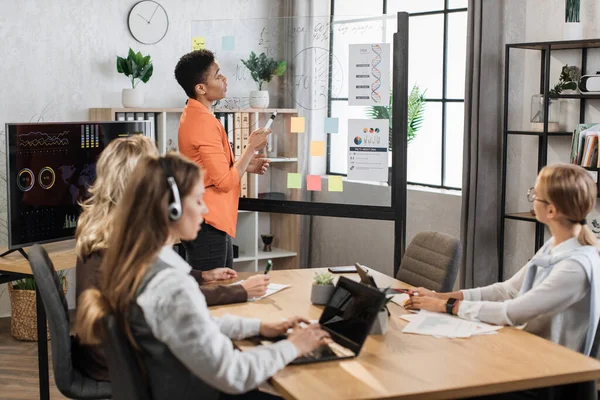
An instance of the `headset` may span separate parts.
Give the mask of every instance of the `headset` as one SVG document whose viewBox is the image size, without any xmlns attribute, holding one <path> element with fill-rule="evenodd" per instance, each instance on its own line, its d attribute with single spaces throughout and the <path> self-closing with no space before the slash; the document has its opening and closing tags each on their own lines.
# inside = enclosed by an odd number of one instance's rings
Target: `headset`
<svg viewBox="0 0 600 400">
<path fill-rule="evenodd" d="M 168 212 L 168 216 L 171 221 L 176 221 L 180 219 L 182 215 L 182 207 L 178 187 L 174 177 L 168 164 L 166 158 L 160 158 L 159 161 L 162 168 L 164 170 L 171 193 L 171 198 L 170 198 L 167 210 Z"/>
</svg>

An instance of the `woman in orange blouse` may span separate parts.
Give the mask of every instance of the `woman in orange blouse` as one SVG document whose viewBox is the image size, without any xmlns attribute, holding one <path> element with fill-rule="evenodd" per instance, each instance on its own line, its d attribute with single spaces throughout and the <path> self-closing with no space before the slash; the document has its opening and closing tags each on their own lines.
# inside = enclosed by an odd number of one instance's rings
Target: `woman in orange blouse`
<svg viewBox="0 0 600 400">
<path fill-rule="evenodd" d="M 227 80 L 222 74 L 212 52 L 208 50 L 198 50 L 184 55 L 179 61 L 175 69 L 175 77 L 189 98 L 180 120 L 178 139 L 180 153 L 199 164 L 205 172 L 206 191 L 204 200 L 209 210 L 196 240 L 184 243 L 188 263 L 196 269 L 207 270 L 219 267 L 232 267 L 233 263 L 232 237 L 235 237 L 238 212 L 238 203 L 240 192 L 240 180 L 245 172 L 261 174 L 265 173 L 269 165 L 264 155 L 254 155 L 255 151 L 265 147 L 270 130 L 258 129 L 250 134 L 248 146 L 237 161 L 235 160 L 225 130 L 221 124 L 209 110 L 214 102 L 225 97 L 227 89 Z"/>
</svg>

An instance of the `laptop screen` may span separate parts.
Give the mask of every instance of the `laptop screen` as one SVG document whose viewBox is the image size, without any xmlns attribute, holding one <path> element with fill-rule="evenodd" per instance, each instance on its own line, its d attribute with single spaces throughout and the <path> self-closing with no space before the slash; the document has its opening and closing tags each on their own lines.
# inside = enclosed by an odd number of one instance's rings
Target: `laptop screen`
<svg viewBox="0 0 600 400">
<path fill-rule="evenodd" d="M 353 281 L 341 276 L 335 290 L 324 310 L 319 321 L 321 326 L 341 336 L 351 342 L 352 350 L 358 353 L 364 342 L 380 309 L 383 305 L 386 296 L 381 292 L 377 290 L 359 283 Z"/>
</svg>

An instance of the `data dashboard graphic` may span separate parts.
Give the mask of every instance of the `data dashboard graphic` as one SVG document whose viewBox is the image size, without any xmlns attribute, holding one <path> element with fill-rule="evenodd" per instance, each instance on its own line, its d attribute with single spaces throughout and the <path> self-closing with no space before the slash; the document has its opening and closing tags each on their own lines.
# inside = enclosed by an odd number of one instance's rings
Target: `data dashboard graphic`
<svg viewBox="0 0 600 400">
<path fill-rule="evenodd" d="M 96 162 L 100 154 L 109 142 L 119 137 L 150 132 L 149 122 L 140 121 L 118 122 L 70 123 L 6 124 L 8 164 L 9 232 L 9 248 L 13 249 L 36 243 L 44 243 L 73 237 L 80 212 L 80 203 L 88 196 L 88 189 L 96 178 Z"/>
</svg>

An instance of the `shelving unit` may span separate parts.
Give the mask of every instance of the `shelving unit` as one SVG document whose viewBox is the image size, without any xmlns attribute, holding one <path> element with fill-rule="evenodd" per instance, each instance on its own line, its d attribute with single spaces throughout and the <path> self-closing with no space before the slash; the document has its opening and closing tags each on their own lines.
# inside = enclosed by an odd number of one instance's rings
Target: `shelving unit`
<svg viewBox="0 0 600 400">
<path fill-rule="evenodd" d="M 239 210 L 236 239 L 232 242 L 239 247 L 239 257 L 234 260 L 235 269 L 241 271 L 258 271 L 263 269 L 268 259 L 273 260 L 274 269 L 299 268 L 299 215 L 270 213 L 265 223 L 259 224 L 259 212 Z M 298 138 L 296 133 L 289 133 L 291 125 L 291 117 L 298 115 L 296 109 L 277 109 L 278 116 L 273 125 L 273 135 L 277 135 L 277 157 L 270 157 L 270 170 L 265 176 L 249 175 L 248 184 L 248 198 L 259 198 L 266 191 L 275 191 L 285 195 L 286 200 L 297 200 L 297 191 L 286 188 L 287 172 L 298 172 Z M 119 113 L 134 115 L 138 114 L 155 113 L 155 137 L 159 151 L 164 154 L 167 149 L 167 114 L 181 114 L 184 108 L 90 108 L 88 118 L 92 121 L 115 121 Z M 219 109 L 212 110 L 216 112 L 249 112 L 251 127 L 263 126 L 276 108 L 262 109 Z M 275 235 L 271 252 L 262 251 L 263 245 L 259 235 L 270 233 Z"/>
<path fill-rule="evenodd" d="M 587 62 L 587 48 L 600 48 L 600 39 L 575 41 L 546 42 L 507 44 L 505 50 L 505 75 L 504 98 L 504 136 L 501 207 L 501 220 L 499 236 L 500 249 L 499 256 L 500 263 L 498 281 L 504 281 L 504 264 L 505 226 L 506 220 L 512 220 L 535 223 L 535 252 L 544 244 L 544 225 L 536 220 L 535 216 L 528 212 L 506 212 L 507 157 L 508 137 L 512 135 L 538 136 L 537 171 L 541 170 L 548 162 L 548 137 L 570 137 L 573 132 L 548 132 L 549 99 L 580 99 L 579 110 L 579 123 L 585 123 L 586 101 L 600 99 L 600 94 L 585 95 L 581 94 L 550 94 L 550 64 L 552 51 L 569 50 L 581 50 L 581 72 L 584 76 Z M 508 102 L 509 92 L 509 78 L 510 52 L 515 49 L 541 51 L 540 80 L 539 93 L 544 95 L 544 118 L 542 131 L 513 130 L 509 128 Z M 599 168 L 586 168 L 597 172 Z M 600 179 L 598 179 L 598 186 L 600 194 Z"/>
</svg>

